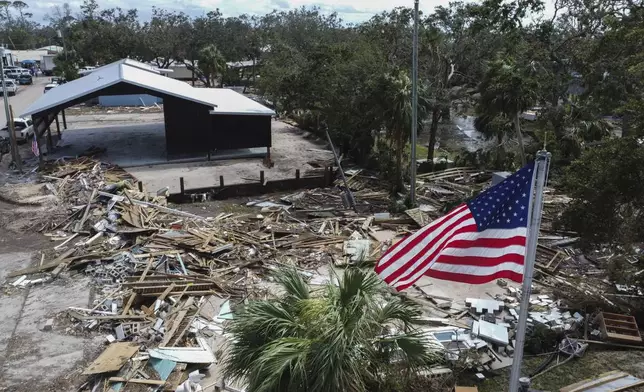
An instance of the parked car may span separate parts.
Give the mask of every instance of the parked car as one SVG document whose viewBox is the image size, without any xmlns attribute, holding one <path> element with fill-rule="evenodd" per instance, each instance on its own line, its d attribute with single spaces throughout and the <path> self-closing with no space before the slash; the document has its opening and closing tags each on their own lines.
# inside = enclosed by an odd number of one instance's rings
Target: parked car
<svg viewBox="0 0 644 392">
<path fill-rule="evenodd" d="M 33 79 L 31 75 L 29 73 L 25 74 L 24 73 L 20 75 L 18 79 L 18 83 L 21 85 L 29 85 L 33 84 Z"/>
<path fill-rule="evenodd" d="M 5 80 L 5 85 L 7 93 L 9 96 L 13 96 L 17 94 L 18 88 L 17 84 L 12 80 Z M 1 88 L 0 91 L 0 95 L 3 94 L 3 90 Z"/>
<path fill-rule="evenodd" d="M 54 83 L 48 83 L 44 88 L 44 93 L 45 93 L 54 88 L 58 86 L 58 84 Z"/>
<path fill-rule="evenodd" d="M 56 84 L 58 85 L 66 83 L 66 80 L 62 77 L 53 77 L 51 78 L 51 82 L 52 84 Z"/>
<path fill-rule="evenodd" d="M 12 79 L 16 79 L 20 76 L 21 72 L 19 68 L 11 68 L 13 69 L 8 69 L 4 71 L 5 75 L 5 77 Z"/>
<path fill-rule="evenodd" d="M 34 135 L 33 123 L 31 119 L 18 117 L 14 119 L 14 132 L 16 136 L 16 140 L 22 142 L 26 141 Z M 0 138 L 9 138 L 9 129 L 8 124 L 0 130 Z"/>
</svg>

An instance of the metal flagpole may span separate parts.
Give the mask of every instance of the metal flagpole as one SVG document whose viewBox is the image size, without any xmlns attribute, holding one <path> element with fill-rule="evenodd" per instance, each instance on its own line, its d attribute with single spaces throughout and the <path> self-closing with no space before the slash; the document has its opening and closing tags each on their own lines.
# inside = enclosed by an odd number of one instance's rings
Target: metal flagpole
<svg viewBox="0 0 644 392">
<path fill-rule="evenodd" d="M 549 166 L 549 162 L 551 154 L 546 151 L 539 151 L 536 158 L 533 175 L 533 186 L 534 192 L 530 195 L 529 210 L 529 223 L 524 264 L 522 295 L 519 312 L 519 321 L 516 333 L 516 341 L 510 380 L 510 392 L 519 392 L 519 384 L 525 339 L 528 312 L 537 246 L 542 212 L 543 198 L 543 194 Z"/>
<path fill-rule="evenodd" d="M 416 156 L 417 122 L 417 104 L 418 100 L 417 93 L 418 65 L 418 29 L 419 7 L 419 0 L 414 0 L 414 15 L 413 38 L 412 63 L 412 116 L 411 139 L 411 154 L 410 177 L 410 204 L 414 207 L 416 200 L 416 173 L 417 165 Z"/>
</svg>

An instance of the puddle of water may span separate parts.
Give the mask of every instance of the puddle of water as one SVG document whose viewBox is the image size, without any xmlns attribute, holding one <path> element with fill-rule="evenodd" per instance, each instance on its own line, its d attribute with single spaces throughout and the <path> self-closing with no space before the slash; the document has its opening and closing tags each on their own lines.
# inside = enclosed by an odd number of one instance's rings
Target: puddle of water
<svg viewBox="0 0 644 392">
<path fill-rule="evenodd" d="M 474 122 L 475 116 L 453 116 L 448 123 L 441 124 L 439 131 L 439 143 L 442 148 L 446 148 L 452 150 L 456 150 L 465 149 L 471 152 L 487 147 L 490 142 L 486 140 L 482 134 L 475 129 Z"/>
</svg>

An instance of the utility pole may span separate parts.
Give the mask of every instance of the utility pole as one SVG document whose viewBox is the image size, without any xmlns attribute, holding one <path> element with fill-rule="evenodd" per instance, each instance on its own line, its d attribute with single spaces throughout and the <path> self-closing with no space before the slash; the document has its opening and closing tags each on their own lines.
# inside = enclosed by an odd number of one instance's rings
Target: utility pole
<svg viewBox="0 0 644 392">
<path fill-rule="evenodd" d="M 416 203 L 416 179 L 417 163 L 416 159 L 417 127 L 418 123 L 417 116 L 417 106 L 418 100 L 417 93 L 418 63 L 418 30 L 419 8 L 419 0 L 414 0 L 414 15 L 413 38 L 412 69 L 412 109 L 411 144 L 411 156 L 410 175 L 411 179 L 410 186 L 410 202 L 413 207 Z"/>
<path fill-rule="evenodd" d="M 5 82 L 4 66 L 5 56 L 5 50 L 3 46 L 0 50 L 0 78 L 2 85 L 2 89 L 5 112 L 10 140 L 12 158 L 16 167 L 18 171 L 22 171 L 22 163 L 17 146 L 15 130 L 10 111 L 7 92 Z"/>
</svg>

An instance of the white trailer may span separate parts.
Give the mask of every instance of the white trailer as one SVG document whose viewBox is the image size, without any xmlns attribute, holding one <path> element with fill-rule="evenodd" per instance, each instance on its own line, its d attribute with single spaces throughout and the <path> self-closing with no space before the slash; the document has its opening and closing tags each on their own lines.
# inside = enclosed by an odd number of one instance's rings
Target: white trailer
<svg viewBox="0 0 644 392">
<path fill-rule="evenodd" d="M 53 75 L 53 71 L 55 67 L 54 61 L 55 54 L 48 54 L 46 55 L 42 55 L 41 58 L 40 67 L 44 75 L 49 76 Z"/>
</svg>

